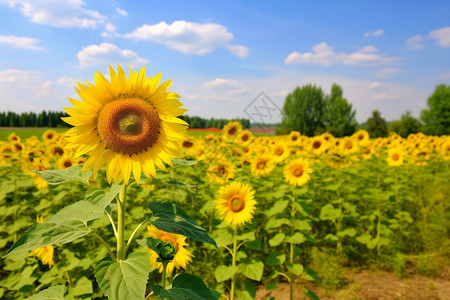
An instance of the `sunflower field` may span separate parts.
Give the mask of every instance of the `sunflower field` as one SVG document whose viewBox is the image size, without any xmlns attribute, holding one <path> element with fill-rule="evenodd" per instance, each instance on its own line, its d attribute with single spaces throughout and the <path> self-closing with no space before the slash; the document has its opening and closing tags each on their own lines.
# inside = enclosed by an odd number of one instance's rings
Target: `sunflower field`
<svg viewBox="0 0 450 300">
<path fill-rule="evenodd" d="M 22 139 L 14 133 L 0 143 L 0 245 L 1 251 L 0 299 L 106 299 L 248 299 L 255 299 L 258 290 L 276 289 L 280 284 L 289 285 L 290 299 L 318 299 L 311 286 L 335 289 L 343 287 L 343 268 L 375 268 L 394 271 L 402 277 L 408 267 L 426 275 L 433 275 L 450 256 L 450 138 L 414 134 L 405 139 L 393 134 L 386 138 L 371 139 L 366 131 L 360 130 L 350 137 L 336 138 L 327 133 L 313 137 L 306 137 L 295 131 L 283 136 L 256 136 L 236 122 L 230 122 L 221 133 L 198 136 L 178 133 L 183 124 L 170 115 L 179 115 L 176 93 L 163 93 L 169 87 L 163 83 L 164 91 L 155 88 L 149 98 L 161 97 L 174 102 L 171 108 L 162 104 L 148 105 L 142 100 L 117 100 L 105 104 L 99 118 L 98 135 L 92 135 L 88 117 L 77 117 L 77 109 L 96 110 L 95 106 L 73 101 L 75 108 L 68 110 L 73 128 L 64 135 L 48 129 L 41 137 Z M 140 124 L 139 113 L 149 116 L 150 128 L 144 142 L 136 141 Z M 120 140 L 111 129 L 116 113 L 120 116 L 119 129 L 134 137 Z M 124 86 L 114 91 L 122 98 L 128 82 L 119 76 L 110 76 Z M 155 146 L 166 150 L 150 163 L 145 162 L 152 156 Z M 86 88 L 79 93 L 85 100 L 96 93 Z M 142 76 L 137 74 L 129 77 L 138 83 Z M 98 88 L 106 88 L 99 78 Z M 182 149 L 176 157 L 176 148 Z"/>
</svg>

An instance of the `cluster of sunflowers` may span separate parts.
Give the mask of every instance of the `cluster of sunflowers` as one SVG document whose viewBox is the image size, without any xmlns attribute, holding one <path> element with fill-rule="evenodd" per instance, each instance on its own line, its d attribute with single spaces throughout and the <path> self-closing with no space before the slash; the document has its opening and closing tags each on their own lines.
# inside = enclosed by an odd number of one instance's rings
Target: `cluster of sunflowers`
<svg viewBox="0 0 450 300">
<path fill-rule="evenodd" d="M 84 157 L 75 158 L 75 151 L 66 148 L 67 142 L 63 137 L 63 134 L 59 134 L 54 130 L 46 130 L 42 136 L 42 140 L 35 136 L 28 138 L 24 141 L 13 132 L 8 137 L 8 141 L 0 141 L 0 165 L 7 164 L 14 166 L 20 166 L 22 171 L 35 179 L 34 184 L 39 189 L 44 189 L 48 187 L 48 183 L 31 170 L 35 170 L 39 171 L 51 169 L 65 169 L 71 166 L 84 163 L 85 159 Z"/>
<path fill-rule="evenodd" d="M 438 137 L 425 135 L 421 133 L 412 134 L 405 139 L 394 133 L 385 138 L 370 139 L 368 132 L 364 130 L 359 130 L 350 137 L 336 138 L 328 133 L 313 137 L 302 136 L 298 131 L 292 131 L 289 135 L 279 136 L 255 136 L 248 130 L 243 130 L 239 122 L 231 122 L 223 129 L 223 135 L 208 135 L 203 138 L 190 137 L 181 143 L 186 156 L 201 160 L 206 160 L 211 163 L 207 171 L 210 182 L 224 184 L 234 177 L 236 167 L 249 165 L 252 175 L 256 177 L 266 177 L 279 165 L 284 166 L 285 180 L 296 186 L 301 186 L 309 180 L 309 175 L 312 171 L 310 166 L 317 162 L 325 163 L 338 168 L 358 165 L 359 161 L 374 158 L 385 160 L 389 166 L 399 166 L 405 163 L 424 166 L 432 159 L 450 160 L 450 136 L 444 136 Z"/>
</svg>

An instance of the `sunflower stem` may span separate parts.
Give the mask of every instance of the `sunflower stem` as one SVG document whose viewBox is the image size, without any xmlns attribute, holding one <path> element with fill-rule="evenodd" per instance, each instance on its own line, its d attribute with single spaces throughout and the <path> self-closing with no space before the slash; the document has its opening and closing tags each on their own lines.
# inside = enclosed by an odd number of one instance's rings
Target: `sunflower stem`
<svg viewBox="0 0 450 300">
<path fill-rule="evenodd" d="M 126 255 L 124 238 L 125 224 L 126 201 L 126 192 L 127 184 L 124 184 L 120 192 L 120 194 L 118 200 L 118 210 L 117 243 L 117 260 L 124 260 Z"/>
<path fill-rule="evenodd" d="M 117 260 L 113 252 L 109 246 L 104 240 L 103 238 L 102 238 L 94 232 L 93 233 L 94 237 L 98 238 L 96 239 L 105 246 L 108 251 L 110 256 L 113 260 L 115 263 Z"/>
<path fill-rule="evenodd" d="M 234 226 L 233 237 L 233 243 L 232 260 L 232 264 L 233 270 L 235 266 L 236 267 L 237 246 L 236 230 L 236 226 Z M 232 278 L 230 296 L 230 300 L 233 300 L 234 298 L 235 288 L 236 274 L 234 274 Z"/>
<path fill-rule="evenodd" d="M 164 261 L 163 264 L 162 281 L 162 286 L 165 290 L 166 284 L 166 279 L 167 269 L 168 261 Z"/>
</svg>

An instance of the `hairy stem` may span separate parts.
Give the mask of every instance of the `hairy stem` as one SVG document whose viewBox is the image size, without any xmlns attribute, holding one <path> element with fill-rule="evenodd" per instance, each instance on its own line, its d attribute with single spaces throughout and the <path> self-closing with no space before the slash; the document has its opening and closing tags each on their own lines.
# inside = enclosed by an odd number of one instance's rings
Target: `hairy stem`
<svg viewBox="0 0 450 300">
<path fill-rule="evenodd" d="M 126 192 L 127 184 L 124 184 L 120 192 L 120 194 L 118 200 L 118 210 L 117 243 L 117 259 L 120 260 L 124 260 L 126 255 L 125 246 L 125 237 L 124 239 L 125 223 L 126 201 Z"/>
</svg>

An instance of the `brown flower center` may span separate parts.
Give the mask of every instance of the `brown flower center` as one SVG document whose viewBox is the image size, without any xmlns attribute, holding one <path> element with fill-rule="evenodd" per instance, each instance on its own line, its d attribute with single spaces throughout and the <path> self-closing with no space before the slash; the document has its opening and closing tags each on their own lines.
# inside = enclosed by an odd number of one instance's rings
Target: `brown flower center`
<svg viewBox="0 0 450 300">
<path fill-rule="evenodd" d="M 63 164 L 65 168 L 67 168 L 71 166 L 72 166 L 72 162 L 69 160 L 65 160 Z"/>
<path fill-rule="evenodd" d="M 193 143 L 189 141 L 183 141 L 182 146 L 184 148 L 189 148 L 193 146 Z"/>
<path fill-rule="evenodd" d="M 395 161 L 399 160 L 400 156 L 398 153 L 394 153 L 392 156 L 392 159 Z"/>
<path fill-rule="evenodd" d="M 245 201 L 238 195 L 234 195 L 228 199 L 228 206 L 230 210 L 236 213 L 237 212 L 239 212 L 243 210 L 245 206 Z"/>
<path fill-rule="evenodd" d="M 303 167 L 301 166 L 298 166 L 294 167 L 294 168 L 292 172 L 293 176 L 297 177 L 301 177 L 304 171 L 303 172 Z"/>
<path fill-rule="evenodd" d="M 316 149 L 320 148 L 321 146 L 321 142 L 319 141 L 315 141 L 313 144 L 313 148 Z"/>
<path fill-rule="evenodd" d="M 118 99 L 106 104 L 100 112 L 98 119 L 97 126 L 99 134 L 107 149 L 110 149 L 118 153 L 131 155 L 140 153 L 153 146 L 159 137 L 160 121 L 159 116 L 155 108 L 147 101 L 137 98 L 131 98 L 129 99 Z"/>
<path fill-rule="evenodd" d="M 258 170 L 259 169 L 261 170 L 265 168 L 266 164 L 266 162 L 264 161 L 259 161 L 256 166 Z"/>
<path fill-rule="evenodd" d="M 235 126 L 234 126 L 229 129 L 228 130 L 228 134 L 230 135 L 234 135 L 237 131 L 237 127 Z"/>
<path fill-rule="evenodd" d="M 283 148 L 279 147 L 275 149 L 275 153 L 274 154 L 278 156 L 279 156 L 283 155 L 284 151 Z"/>
</svg>

